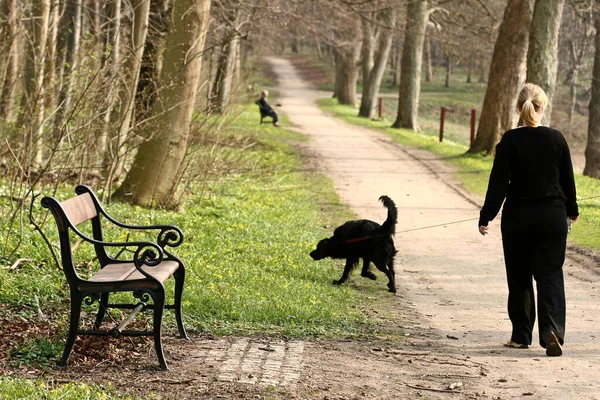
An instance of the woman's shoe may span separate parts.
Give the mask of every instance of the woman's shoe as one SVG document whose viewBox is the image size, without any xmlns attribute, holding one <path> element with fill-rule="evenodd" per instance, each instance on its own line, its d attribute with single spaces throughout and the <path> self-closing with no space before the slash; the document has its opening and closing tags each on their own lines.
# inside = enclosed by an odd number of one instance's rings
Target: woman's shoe
<svg viewBox="0 0 600 400">
<path fill-rule="evenodd" d="M 521 349 L 528 349 L 528 344 L 521 344 L 514 342 L 511 340 L 508 341 L 508 342 L 503 345 L 506 347 Z"/>
<path fill-rule="evenodd" d="M 546 341 L 546 355 L 555 357 L 556 356 L 561 356 L 562 354 L 562 349 L 559 341 L 555 333 L 551 331 L 547 334 Z"/>
</svg>

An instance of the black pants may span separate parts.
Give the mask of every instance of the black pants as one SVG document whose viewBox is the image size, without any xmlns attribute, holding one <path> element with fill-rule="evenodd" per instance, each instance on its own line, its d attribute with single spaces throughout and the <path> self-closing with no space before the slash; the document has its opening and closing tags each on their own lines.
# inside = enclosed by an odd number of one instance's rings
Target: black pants
<svg viewBox="0 0 600 400">
<path fill-rule="evenodd" d="M 272 118 L 273 125 L 274 123 L 275 125 L 278 121 L 278 115 L 276 111 L 272 109 L 270 110 L 266 110 L 263 115 L 264 116 L 268 116 Z"/>
<path fill-rule="evenodd" d="M 536 316 L 536 311 L 532 276 L 537 284 L 537 305 L 539 338 L 541 347 L 546 347 L 545 338 L 550 329 L 555 333 L 561 344 L 564 342 L 566 305 L 564 288 L 563 267 L 565 257 L 567 230 L 568 232 L 566 210 L 559 207 L 527 207 L 529 208 L 503 209 L 501 227 L 509 293 L 508 304 L 508 313 L 513 326 L 511 340 L 521 344 L 531 344 L 533 328 Z"/>
</svg>

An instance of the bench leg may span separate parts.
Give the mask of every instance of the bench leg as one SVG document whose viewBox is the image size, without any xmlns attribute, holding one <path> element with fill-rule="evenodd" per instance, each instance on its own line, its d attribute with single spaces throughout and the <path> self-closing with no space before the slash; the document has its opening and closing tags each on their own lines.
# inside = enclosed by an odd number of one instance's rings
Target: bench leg
<svg viewBox="0 0 600 400">
<path fill-rule="evenodd" d="M 165 292 L 163 287 L 152 292 L 152 296 L 154 303 L 153 330 L 155 349 L 159 362 L 161 370 L 165 371 L 169 370 L 166 363 L 162 347 L 161 332 L 162 318 L 164 309 L 165 301 Z"/>
<path fill-rule="evenodd" d="M 71 304 L 70 325 L 62 357 L 57 364 L 61 367 L 66 367 L 68 358 L 75 342 L 79 325 L 80 319 L 81 308 L 82 298 L 79 294 L 71 294 Z"/>
<path fill-rule="evenodd" d="M 180 337 L 184 339 L 189 339 L 187 335 L 183 324 L 182 315 L 182 304 L 181 304 L 183 288 L 184 288 L 185 272 L 184 268 L 179 268 L 174 274 L 175 280 L 175 284 L 174 303 L 176 320 Z"/>
<path fill-rule="evenodd" d="M 98 330 L 100 327 L 104 317 L 106 315 L 107 311 L 107 307 L 109 295 L 109 293 L 102 293 L 101 296 L 99 303 L 99 307 L 96 319 L 94 325 L 94 329 Z"/>
</svg>

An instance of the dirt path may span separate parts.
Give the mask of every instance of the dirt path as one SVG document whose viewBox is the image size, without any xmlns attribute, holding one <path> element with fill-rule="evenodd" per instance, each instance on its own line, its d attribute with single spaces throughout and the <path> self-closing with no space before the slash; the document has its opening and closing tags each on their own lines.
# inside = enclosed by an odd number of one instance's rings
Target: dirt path
<svg viewBox="0 0 600 400">
<path fill-rule="evenodd" d="M 396 234 L 396 243 L 399 250 L 397 272 L 400 297 L 397 306 L 407 305 L 414 310 L 414 319 L 405 326 L 417 336 L 412 340 L 418 350 L 411 355 L 387 357 L 383 368 L 360 359 L 359 376 L 343 373 L 347 386 L 356 390 L 364 382 L 383 388 L 393 386 L 394 390 L 383 389 L 373 394 L 375 398 L 393 398 L 395 389 L 404 394 L 409 386 L 443 389 L 448 382 L 461 382 L 464 386 L 459 390 L 463 397 L 481 395 L 490 398 L 517 398 L 523 396 L 538 399 L 600 398 L 600 337 L 596 321 L 600 315 L 597 265 L 589 265 L 591 261 L 570 251 L 565 267 L 568 315 L 565 354 L 559 358 L 547 358 L 535 335 L 533 347 L 527 350 L 506 349 L 501 344 L 509 338 L 510 326 L 505 307 L 507 293 L 498 221 L 491 222 L 490 233 L 485 239 L 478 234 L 475 220 L 433 228 Z M 377 200 L 381 194 L 386 194 L 396 201 L 399 209 L 398 231 L 476 218 L 482 200 L 465 195 L 452 182 L 448 172 L 433 155 L 406 148 L 367 130 L 347 125 L 323 114 L 313 103 L 320 93 L 311 90 L 300 78 L 287 60 L 273 57 L 270 61 L 278 77 L 281 108 L 299 129 L 310 137 L 309 149 L 317 157 L 319 168 L 332 179 L 341 198 L 358 216 L 379 221 L 385 219 L 385 212 Z M 428 372 L 408 377 L 403 371 L 408 360 L 423 358 L 438 379 L 427 378 Z M 450 394 L 413 389 L 412 395 L 433 398 L 460 398 L 461 394 Z M 340 371 L 349 372 L 355 368 L 346 360 L 336 361 L 332 354 L 331 369 L 339 364 Z M 428 344 L 439 352 L 437 358 L 423 350 Z M 400 390 L 399 381 L 406 389 Z"/>
</svg>

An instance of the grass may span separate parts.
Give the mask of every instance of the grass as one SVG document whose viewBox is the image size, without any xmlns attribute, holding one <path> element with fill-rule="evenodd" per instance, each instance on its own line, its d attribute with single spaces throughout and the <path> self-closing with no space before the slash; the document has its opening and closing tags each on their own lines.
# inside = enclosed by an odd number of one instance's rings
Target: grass
<svg viewBox="0 0 600 400">
<path fill-rule="evenodd" d="M 41 399 L 48 400 L 71 399 L 86 400 L 124 399 L 130 399 L 132 398 L 119 393 L 108 384 L 106 388 L 95 385 L 90 385 L 79 383 L 70 383 L 54 385 L 46 382 L 41 379 L 23 379 L 8 377 L 0 377 L 0 400 L 9 399 L 37 400 Z"/>
<path fill-rule="evenodd" d="M 390 136 L 400 143 L 413 147 L 430 151 L 441 156 L 448 162 L 455 166 L 456 172 L 454 176 L 468 191 L 480 196 L 484 196 L 487 189 L 487 184 L 493 161 L 493 158 L 480 155 L 467 154 L 468 147 L 464 144 L 446 140 L 440 143 L 435 132 L 427 131 L 419 133 L 407 130 L 390 128 L 391 120 L 375 121 L 357 116 L 357 108 L 336 104 L 335 99 L 322 99 L 318 103 L 323 110 L 348 123 L 369 128 Z M 570 237 L 571 242 L 586 248 L 600 250 L 600 197 L 600 180 L 576 174 L 576 180 L 581 218 L 573 227 Z"/>
<path fill-rule="evenodd" d="M 223 177 L 208 184 L 194 183 L 186 190 L 184 207 L 179 211 L 149 210 L 120 203 L 106 205 L 109 213 L 118 220 L 131 224 L 171 223 L 179 226 L 185 234 L 185 243 L 173 251 L 186 263 L 187 272 L 184 296 L 184 321 L 189 332 L 219 335 L 244 335 L 263 334 L 297 338 L 316 337 L 358 337 L 375 331 L 377 322 L 363 311 L 388 294 L 383 283 L 361 280 L 349 285 L 335 286 L 330 282 L 340 274 L 339 266 L 331 260 L 313 261 L 308 255 L 318 240 L 329 234 L 332 227 L 351 217 L 349 211 L 341 205 L 330 181 L 321 175 L 305 173 L 293 143 L 306 139 L 299 134 L 267 124 L 259 125 L 255 104 L 242 106 L 219 137 L 221 145 L 214 167 L 227 172 Z M 19 251 L 0 265 L 10 266 L 18 258 L 29 258 L 19 269 L 0 268 L 0 322 L 18 314 L 23 324 L 34 326 L 40 323 L 40 314 L 52 319 L 43 334 L 30 333 L 10 351 L 9 367 L 30 366 L 43 369 L 53 364 L 61 351 L 68 321 L 68 288 L 61 270 L 54 266 L 49 249 L 38 235 L 26 226 Z M 80 245 L 73 255 L 84 277 L 95 260 L 91 246 Z M 142 239 L 114 229 L 105 229 L 106 240 L 117 241 Z M 53 219 L 49 218 L 43 227 L 52 244 L 58 240 Z M 55 197 L 65 199 L 73 196 L 73 184 L 58 187 Z M 40 221 L 47 216 L 37 200 L 33 207 L 36 220 Z M 174 327 L 172 313 L 166 312 L 165 327 Z M 93 314 L 84 314 L 83 324 L 90 326 Z M 42 192 L 51 193 L 52 188 L 43 188 Z M 123 318 L 117 313 L 115 319 Z"/>
</svg>

